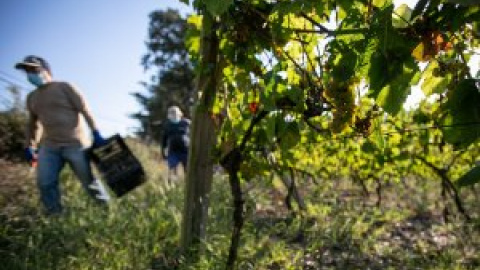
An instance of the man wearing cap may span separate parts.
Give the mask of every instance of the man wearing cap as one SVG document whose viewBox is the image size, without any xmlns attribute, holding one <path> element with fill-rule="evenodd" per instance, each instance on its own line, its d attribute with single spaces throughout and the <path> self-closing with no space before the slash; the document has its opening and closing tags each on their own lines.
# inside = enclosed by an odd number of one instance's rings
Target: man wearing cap
<svg viewBox="0 0 480 270">
<path fill-rule="evenodd" d="M 105 143 L 88 108 L 84 99 L 77 89 L 67 82 L 53 81 L 50 66 L 44 59 L 37 56 L 27 56 L 23 61 L 16 64 L 15 68 L 24 71 L 29 82 L 37 88 L 27 95 L 26 105 L 29 115 L 29 120 L 27 125 L 25 154 L 29 162 L 38 160 L 37 175 L 37 184 L 40 191 L 41 200 L 48 214 L 57 214 L 62 212 L 61 195 L 59 184 L 59 176 L 64 164 L 68 163 L 88 194 L 98 202 L 105 203 L 98 192 L 99 188 L 92 188 L 95 181 L 91 169 L 85 150 L 88 141 L 82 128 L 80 116 L 81 114 L 92 131 L 94 145 Z"/>
<path fill-rule="evenodd" d="M 190 120 L 183 117 L 183 113 L 178 106 L 172 106 L 168 108 L 167 113 L 168 122 L 166 124 L 162 140 L 162 156 L 167 159 L 169 169 L 168 174 L 168 181 L 171 182 L 171 177 L 177 173 L 177 166 L 181 163 L 185 171 L 187 164 L 189 143 L 190 139 Z"/>
</svg>

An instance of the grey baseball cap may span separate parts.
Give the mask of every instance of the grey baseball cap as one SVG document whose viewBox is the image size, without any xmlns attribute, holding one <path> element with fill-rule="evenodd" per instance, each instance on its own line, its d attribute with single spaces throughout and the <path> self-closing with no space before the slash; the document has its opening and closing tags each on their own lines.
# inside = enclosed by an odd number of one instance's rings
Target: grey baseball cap
<svg viewBox="0 0 480 270">
<path fill-rule="evenodd" d="M 46 70 L 50 73 L 51 73 L 51 71 L 50 66 L 47 61 L 40 57 L 32 55 L 30 55 L 25 57 L 23 61 L 16 64 L 15 67 L 17 69 L 27 70 L 30 68 L 42 68 Z"/>
</svg>

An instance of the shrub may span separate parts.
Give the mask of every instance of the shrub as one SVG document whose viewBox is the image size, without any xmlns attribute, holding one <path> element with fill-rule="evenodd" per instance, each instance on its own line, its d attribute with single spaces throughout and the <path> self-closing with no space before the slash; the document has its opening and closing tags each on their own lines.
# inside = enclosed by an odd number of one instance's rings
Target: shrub
<svg viewBox="0 0 480 270">
<path fill-rule="evenodd" d="M 25 136 L 25 129 L 27 118 L 24 113 L 14 112 L 8 112 L 0 112 L 0 158 L 12 160 L 16 160 L 23 157 L 23 152 Z"/>
</svg>

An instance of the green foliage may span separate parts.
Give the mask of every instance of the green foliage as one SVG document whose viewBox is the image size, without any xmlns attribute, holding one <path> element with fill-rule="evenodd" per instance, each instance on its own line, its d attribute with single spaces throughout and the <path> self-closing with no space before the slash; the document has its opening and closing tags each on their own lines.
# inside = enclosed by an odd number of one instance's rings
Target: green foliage
<svg viewBox="0 0 480 270">
<path fill-rule="evenodd" d="M 406 4 L 402 4 L 394 10 L 392 25 L 396 28 L 405 28 L 409 26 L 411 17 L 412 11 Z"/>
<path fill-rule="evenodd" d="M 340 177 L 353 178 L 380 186 L 389 181 L 401 181 L 412 174 L 426 176 L 427 172 L 436 172 L 434 177 L 454 179 L 465 172 L 468 162 L 458 157 L 455 146 L 468 147 L 478 138 L 476 127 L 444 128 L 445 125 L 461 125 L 468 115 L 477 115 L 478 102 L 473 87 L 465 87 L 463 81 L 472 76 L 467 67 L 470 51 L 479 47 L 470 29 L 475 29 L 476 8 L 450 4 L 445 1 L 420 1 L 413 11 L 403 5 L 394 11 L 393 0 L 368 1 L 347 0 L 337 1 L 280 1 L 248 0 L 217 2 L 196 0 L 199 14 L 214 14 L 216 29 L 220 42 L 218 64 L 221 80 L 217 82 L 215 106 L 211 112 L 217 120 L 220 137 L 218 153 L 223 157 L 244 141 L 246 145 L 241 173 L 245 179 L 261 178 L 268 169 L 283 172 L 294 168 L 332 181 Z M 405 112 L 403 108 L 412 87 L 420 83 L 426 96 L 439 95 L 435 102 L 425 101 L 417 112 Z M 189 51 L 196 57 L 202 46 L 198 42 L 201 29 L 197 27 L 188 37 Z M 197 75 L 212 74 L 208 67 L 197 67 Z M 474 156 L 474 151 L 469 147 L 465 155 Z M 256 123 L 256 117 L 261 114 L 267 115 Z M 471 97 L 468 102 L 464 100 L 463 95 Z M 251 173 L 256 169 L 263 173 Z"/>
<path fill-rule="evenodd" d="M 438 74 L 440 67 L 437 61 L 431 61 L 426 68 L 422 75 L 424 78 L 424 80 L 421 87 L 423 92 L 426 96 L 430 96 L 432 94 L 437 94 L 445 92 L 446 89 L 452 78 L 451 74 L 445 74 L 443 77 L 442 74 Z"/>
<path fill-rule="evenodd" d="M 0 158 L 17 160 L 23 158 L 23 150 L 25 146 L 25 131 L 27 119 L 26 115 L 20 112 L 0 112 Z"/>
<path fill-rule="evenodd" d="M 449 92 L 448 99 L 444 105 L 444 109 L 446 115 L 442 123 L 447 127 L 443 130 L 446 141 L 458 147 L 466 147 L 477 140 L 480 136 L 480 109 L 478 105 L 480 101 L 480 93 L 476 85 L 476 80 L 468 79 L 460 82 L 455 89 Z"/>
<path fill-rule="evenodd" d="M 299 103 L 308 99 L 297 95 L 301 91 L 290 91 L 297 88 L 303 89 L 303 95 L 308 95 L 313 87 L 319 90 L 318 103 L 322 104 L 322 121 L 333 121 L 329 128 L 334 132 L 347 132 L 353 121 L 357 110 L 364 110 L 351 105 L 342 107 L 339 114 L 339 105 L 327 97 L 332 85 L 340 85 L 339 89 L 358 86 L 360 81 L 367 83 L 369 97 L 374 99 L 377 105 L 390 115 L 396 115 L 401 111 L 412 86 L 416 84 L 423 78 L 422 88 L 427 96 L 433 93 L 445 94 L 452 83 L 466 73 L 438 75 L 439 62 L 454 58 L 458 53 L 448 51 L 453 42 L 458 42 L 458 48 L 464 49 L 469 45 L 460 47 L 460 40 L 456 41 L 452 37 L 456 35 L 452 32 L 439 35 L 435 34 L 449 26 L 447 18 L 452 19 L 455 12 L 465 14 L 465 17 L 455 15 L 455 24 L 461 25 L 474 21 L 478 8 L 446 5 L 436 10 L 432 5 L 421 4 L 413 11 L 403 5 L 395 10 L 392 1 L 375 1 L 370 5 L 360 1 L 345 0 L 334 4 L 321 2 L 301 1 L 271 3 L 267 1 L 246 1 L 230 2 L 196 1 L 201 12 L 202 7 L 216 16 L 219 23 L 224 25 L 219 29 L 221 44 L 224 80 L 228 85 L 228 95 L 219 95 L 218 103 L 225 108 L 215 107 L 218 112 L 237 106 L 247 108 L 241 102 L 252 103 L 250 91 L 255 88 L 260 101 L 260 108 L 269 111 L 292 111 L 302 114 L 308 106 Z M 188 42 L 192 55 L 199 53 L 198 30 L 189 36 Z M 430 62 L 426 69 L 421 73 L 413 50 L 419 46 L 424 49 L 419 59 Z M 336 24 L 331 30 L 322 25 L 334 10 L 338 11 Z M 249 121 L 249 114 L 242 114 L 245 118 L 227 119 L 234 122 Z M 289 97 L 291 103 L 287 107 L 283 101 L 286 97 L 281 93 L 296 94 Z M 245 126 L 247 124 L 230 124 L 224 127 Z M 456 28 L 450 31 L 462 32 L 464 28 Z M 267 128 L 267 138 L 273 133 Z M 306 131 L 302 136 L 311 137 Z M 469 41 L 470 47 L 475 44 Z M 330 118 L 329 113 L 335 116 Z"/>
<path fill-rule="evenodd" d="M 203 3 L 206 7 L 206 10 L 210 12 L 213 16 L 221 15 L 227 11 L 232 4 L 233 4 L 234 0 L 226 0 L 222 1 L 210 0 L 204 0 Z"/>
<path fill-rule="evenodd" d="M 382 88 L 378 94 L 376 98 L 377 104 L 390 114 L 395 115 L 400 112 L 403 104 L 406 100 L 410 92 L 410 86 L 418 69 L 413 61 L 405 63 L 400 66 L 392 68 L 387 66 L 388 74 L 383 74 L 386 76 L 390 76 L 390 83 Z M 387 59 L 383 59 L 384 61 L 388 61 Z"/>
<path fill-rule="evenodd" d="M 480 182 L 480 167 L 478 166 L 476 167 L 475 167 L 463 175 L 457 180 L 456 184 L 461 187 L 474 185 L 475 184 L 479 182 Z"/>
</svg>

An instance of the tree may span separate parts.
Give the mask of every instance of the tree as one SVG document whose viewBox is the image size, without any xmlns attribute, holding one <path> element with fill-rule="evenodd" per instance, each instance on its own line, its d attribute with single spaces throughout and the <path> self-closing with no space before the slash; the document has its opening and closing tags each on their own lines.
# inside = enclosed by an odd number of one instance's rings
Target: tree
<svg viewBox="0 0 480 270">
<path fill-rule="evenodd" d="M 133 114 L 132 117 L 140 121 L 141 125 L 141 131 L 139 132 L 142 137 L 148 137 L 159 142 L 162 132 L 162 125 L 166 118 L 166 113 L 169 106 L 175 105 L 179 106 L 187 117 L 189 117 L 191 107 L 196 97 L 193 84 L 194 77 L 192 64 L 188 56 L 184 41 L 187 25 L 187 21 L 175 10 L 169 9 L 165 11 L 161 10 L 154 11 L 150 13 L 150 18 L 148 39 L 146 45 L 148 52 L 142 57 L 142 65 L 146 71 L 153 71 L 153 75 L 150 82 L 141 84 L 148 90 L 148 96 L 139 92 L 133 93 L 134 96 L 143 108 L 143 111 Z"/>
<path fill-rule="evenodd" d="M 207 13 L 203 16 L 202 25 L 202 31 L 200 39 L 201 48 L 200 52 L 199 71 L 197 78 L 196 91 L 202 94 L 194 110 L 191 135 L 191 142 L 189 152 L 186 181 L 185 202 L 183 215 L 181 239 L 181 246 L 184 251 L 192 251 L 192 254 L 198 253 L 198 245 L 205 236 L 208 215 L 209 197 L 213 175 L 213 171 L 214 159 L 212 155 L 212 150 L 216 143 L 216 129 L 212 111 L 216 97 L 217 91 L 217 85 L 220 79 L 219 50 L 219 40 L 216 32 L 218 25 L 212 15 Z"/>
</svg>

